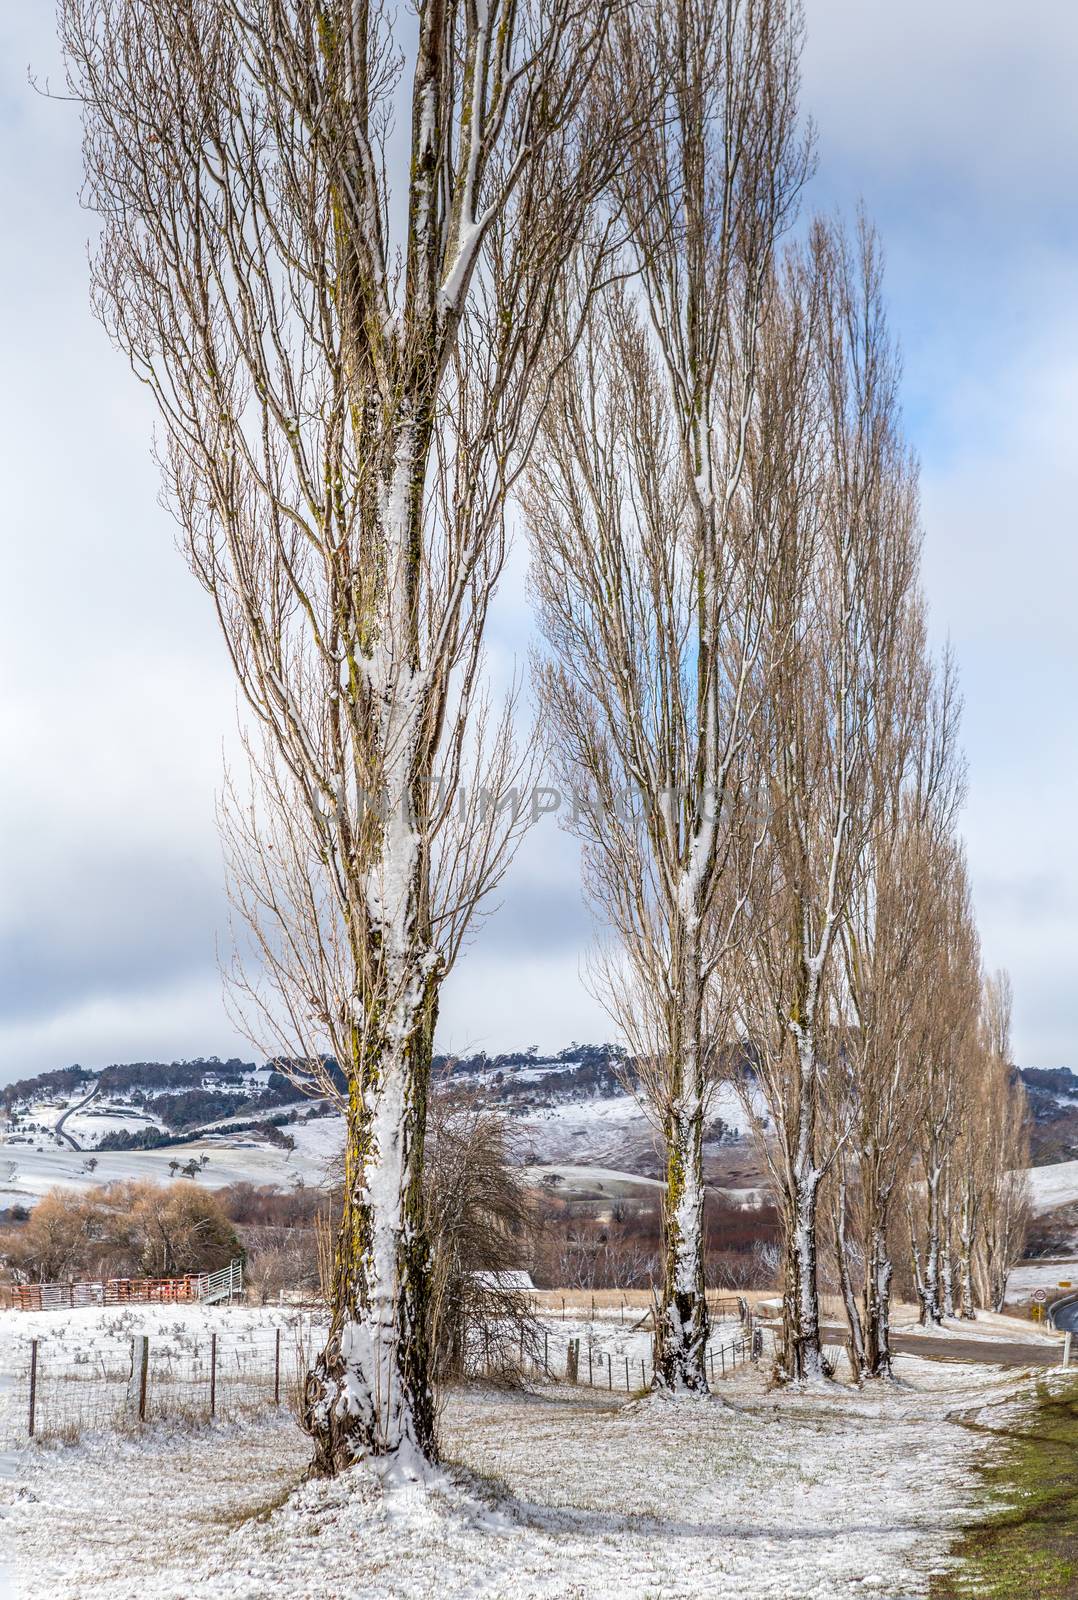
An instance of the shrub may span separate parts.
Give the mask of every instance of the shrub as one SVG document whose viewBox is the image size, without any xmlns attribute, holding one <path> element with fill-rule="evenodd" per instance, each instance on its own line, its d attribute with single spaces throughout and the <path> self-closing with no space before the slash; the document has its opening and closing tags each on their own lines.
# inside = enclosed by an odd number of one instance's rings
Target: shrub
<svg viewBox="0 0 1078 1600">
<path fill-rule="evenodd" d="M 243 1252 L 240 1243 L 223 1207 L 212 1193 L 190 1183 L 117 1182 L 83 1194 L 59 1188 L 47 1192 L 24 1225 L 0 1234 L 0 1254 L 16 1279 L 34 1282 L 124 1276 L 170 1277 L 215 1270 Z"/>
</svg>

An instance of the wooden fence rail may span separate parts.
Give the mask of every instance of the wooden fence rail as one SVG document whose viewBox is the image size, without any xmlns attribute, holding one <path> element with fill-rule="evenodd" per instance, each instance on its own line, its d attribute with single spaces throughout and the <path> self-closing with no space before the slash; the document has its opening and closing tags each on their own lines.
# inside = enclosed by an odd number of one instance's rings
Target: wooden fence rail
<svg viewBox="0 0 1078 1600">
<path fill-rule="evenodd" d="M 234 1297 L 242 1292 L 242 1263 L 238 1260 L 216 1272 L 164 1278 L 118 1278 L 64 1283 L 16 1285 L 11 1290 L 11 1307 L 23 1311 L 44 1311 L 141 1303 L 190 1303 Z"/>
</svg>

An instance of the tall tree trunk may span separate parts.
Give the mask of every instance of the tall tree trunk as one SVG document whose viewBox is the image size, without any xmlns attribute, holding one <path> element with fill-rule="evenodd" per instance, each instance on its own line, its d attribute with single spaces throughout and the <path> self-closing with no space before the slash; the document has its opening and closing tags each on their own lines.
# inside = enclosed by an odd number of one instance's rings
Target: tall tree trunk
<svg viewBox="0 0 1078 1600">
<path fill-rule="evenodd" d="M 948 1163 L 944 1179 L 943 1194 L 941 1240 L 941 1308 L 944 1318 L 953 1318 L 955 1314 L 953 1236 L 952 1193 L 950 1160 Z"/>
<path fill-rule="evenodd" d="M 850 1352 L 853 1372 L 858 1381 L 867 1373 L 865 1334 L 849 1270 L 848 1247 L 846 1228 L 846 1204 L 847 1188 L 844 1178 L 840 1182 L 835 1221 L 835 1237 L 836 1257 L 840 1281 L 840 1286 L 851 1336 Z"/>
<path fill-rule="evenodd" d="M 822 1175 L 815 1165 L 817 1102 L 815 1034 L 812 1024 L 813 1004 L 805 1006 L 806 1022 L 796 1030 L 796 1043 L 798 1064 L 798 1135 L 787 1199 L 787 1235 L 786 1280 L 784 1295 L 784 1363 L 788 1382 L 813 1382 L 831 1376 L 831 1370 L 823 1355 L 820 1332 L 818 1277 L 817 1222 L 819 1187 Z"/>
<path fill-rule="evenodd" d="M 326 1343 L 305 1383 L 304 1425 L 316 1443 L 311 1473 L 333 1475 L 364 1455 L 382 1456 L 412 1449 L 429 1460 L 436 1459 L 434 1402 L 428 1376 L 427 1321 L 429 1253 L 424 1227 L 422 1185 L 427 1098 L 436 1011 L 433 989 L 429 984 L 418 1023 L 408 1038 L 388 1049 L 372 1070 L 362 1100 L 355 1078 L 350 1088 L 344 1193 L 334 1261 L 333 1313 Z"/>
<path fill-rule="evenodd" d="M 976 1202 L 971 1190 L 971 1181 L 967 1178 L 964 1195 L 960 1229 L 960 1249 L 959 1262 L 960 1284 L 960 1316 L 962 1320 L 976 1320 L 973 1289 L 973 1256 L 976 1238 Z"/>
<path fill-rule="evenodd" d="M 889 1377 L 893 1376 L 889 1338 L 890 1293 L 893 1270 L 887 1244 L 887 1223 L 891 1191 L 889 1183 L 882 1187 L 873 1173 L 864 1201 L 866 1245 L 865 1278 L 863 1292 L 863 1370 L 866 1377 Z"/>
<path fill-rule="evenodd" d="M 655 1388 L 672 1392 L 707 1393 L 706 1347 L 709 1328 L 703 1255 L 704 1185 L 702 1147 L 706 1066 L 701 1057 L 701 1009 L 698 950 L 695 941 L 687 939 L 681 966 L 682 1013 L 671 1066 L 671 1098 L 666 1127 L 667 1178 L 663 1209 L 664 1243 L 663 1292 L 655 1336 Z"/>
<path fill-rule="evenodd" d="M 920 1321 L 923 1326 L 928 1321 L 927 1292 L 921 1256 L 917 1240 L 917 1234 L 914 1222 L 912 1204 L 909 1194 L 906 1195 L 906 1211 L 909 1236 L 912 1274 L 920 1310 Z"/>
<path fill-rule="evenodd" d="M 892 1356 L 890 1344 L 890 1304 L 893 1264 L 887 1251 L 885 1231 L 881 1228 L 873 1238 L 869 1276 L 866 1280 L 866 1294 L 870 1281 L 872 1286 L 872 1315 L 867 1321 L 866 1336 L 866 1367 L 871 1376 L 879 1378 L 893 1378 Z"/>
<path fill-rule="evenodd" d="M 922 1301 L 922 1323 L 938 1325 L 942 1323 L 941 1301 L 940 1297 L 942 1244 L 940 1230 L 940 1197 L 941 1167 L 934 1154 L 927 1173 L 927 1210 L 928 1214 Z"/>
<path fill-rule="evenodd" d="M 824 1359 L 820 1333 L 817 1248 L 818 1173 L 810 1172 L 797 1178 L 789 1200 L 789 1217 L 783 1309 L 784 1374 L 788 1382 L 814 1381 L 830 1376 L 830 1368 Z"/>
</svg>

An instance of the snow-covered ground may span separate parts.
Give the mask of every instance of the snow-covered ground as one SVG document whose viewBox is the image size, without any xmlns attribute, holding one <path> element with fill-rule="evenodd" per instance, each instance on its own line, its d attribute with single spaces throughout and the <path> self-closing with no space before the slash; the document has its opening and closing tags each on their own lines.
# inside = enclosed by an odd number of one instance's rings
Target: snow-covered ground
<svg viewBox="0 0 1078 1600">
<path fill-rule="evenodd" d="M 893 1315 L 892 1323 L 893 1331 L 908 1336 L 921 1336 L 931 1339 L 952 1336 L 958 1341 L 1010 1341 L 1021 1344 L 1045 1344 L 1059 1346 L 1062 1336 L 1053 1330 L 1041 1327 L 1024 1317 L 978 1310 L 974 1321 L 970 1322 L 955 1318 L 945 1319 L 941 1325 L 922 1325 L 914 1308 L 904 1307 Z"/>
<path fill-rule="evenodd" d="M 1034 1212 L 1039 1214 L 1078 1200 L 1078 1160 L 1069 1161 L 1031 1168 L 1029 1174 Z"/>
<path fill-rule="evenodd" d="M 664 1600 L 839 1600 L 866 1593 L 910 1599 L 925 1595 L 959 1525 L 976 1511 L 974 1467 L 989 1435 L 968 1426 L 1027 1395 L 1029 1380 L 982 1367 L 898 1357 L 901 1385 L 792 1394 L 770 1390 L 765 1368 L 739 1367 L 710 1401 L 673 1403 L 627 1398 L 623 1391 L 546 1385 L 530 1393 L 459 1391 L 450 1395 L 441 1426 L 447 1467 L 426 1482 L 381 1479 L 364 1466 L 336 1483 L 300 1484 L 309 1446 L 284 1408 L 263 1401 L 243 1422 L 160 1423 L 141 1429 L 92 1433 L 76 1444 L 27 1446 L 7 1456 L 0 1477 L 0 1560 L 14 1569 L 19 1600 L 138 1600 L 206 1596 L 206 1600 L 464 1600 L 575 1600 L 614 1593 L 635 1600 L 662 1593 Z M 265 1347 L 279 1325 L 292 1335 L 302 1314 L 276 1308 L 140 1307 L 0 1317 L 0 1371 L 21 1373 L 28 1339 L 36 1336 L 43 1365 L 64 1349 L 104 1368 L 134 1332 L 149 1332 L 152 1345 L 177 1364 L 215 1331 L 221 1351 Z M 547 1326 L 552 1347 L 573 1335 L 591 1339 L 598 1358 L 636 1361 L 647 1335 L 613 1310 L 594 1318 L 553 1318 Z M 0 1413 L 17 1392 L 10 1381 L 0 1387 Z"/>
<path fill-rule="evenodd" d="M 1078 1291 L 1078 1259 L 1044 1262 L 1026 1262 L 1013 1269 L 1008 1276 L 1007 1299 L 1014 1304 L 1027 1304 L 1035 1290 L 1044 1289 L 1049 1301 L 1065 1294 L 1071 1289 Z"/>
<path fill-rule="evenodd" d="M 836 1600 L 855 1595 L 923 1596 L 959 1524 L 972 1510 L 971 1468 L 984 1439 L 961 1423 L 1015 1397 L 1019 1385 L 993 1370 L 901 1358 L 904 1386 L 860 1394 L 846 1387 L 808 1396 L 769 1393 L 764 1372 L 741 1368 L 711 1402 L 659 1403 L 559 1386 L 527 1394 L 464 1392 L 451 1395 L 442 1420 L 447 1469 L 427 1483 L 381 1480 L 365 1467 L 336 1482 L 299 1485 L 309 1446 L 288 1417 L 271 1409 L 247 1424 L 171 1428 L 166 1424 L 60 1448 L 24 1450 L 17 1480 L 3 1485 L 7 1514 L 2 1525 L 22 1599 L 181 1600 L 198 1593 L 210 1600 L 335 1600 L 475 1597 L 564 1600 L 616 1593 L 634 1600 L 662 1593 L 664 1600 L 720 1595 L 726 1600 Z"/>
<path fill-rule="evenodd" d="M 210 1161 L 197 1180 L 212 1189 L 240 1181 L 288 1187 L 299 1178 L 306 1182 L 321 1181 L 315 1162 L 302 1149 L 294 1153 L 262 1143 L 244 1143 L 237 1139 L 228 1143 L 212 1140 L 202 1140 L 157 1150 L 94 1153 L 98 1165 L 92 1173 L 86 1170 L 87 1153 L 50 1145 L 41 1150 L 14 1144 L 0 1146 L 0 1206 L 31 1205 L 53 1186 L 83 1190 L 121 1178 L 170 1182 L 169 1164 L 208 1155 Z M 325 1143 L 316 1134 L 303 1144 Z"/>
</svg>

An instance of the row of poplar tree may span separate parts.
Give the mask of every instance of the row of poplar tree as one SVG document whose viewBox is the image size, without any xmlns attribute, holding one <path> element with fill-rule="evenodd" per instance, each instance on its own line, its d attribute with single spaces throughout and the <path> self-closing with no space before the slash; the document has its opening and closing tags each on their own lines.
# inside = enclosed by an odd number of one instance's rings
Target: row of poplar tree
<svg viewBox="0 0 1078 1600">
<path fill-rule="evenodd" d="M 796 0 L 417 0 L 414 18 L 356 0 L 60 0 L 70 90 L 84 112 L 85 199 L 100 220 L 92 267 L 96 309 L 157 404 L 163 482 L 195 574 L 213 601 L 247 712 L 242 763 L 228 776 L 221 811 L 234 901 L 248 929 L 231 991 L 253 1037 L 338 1098 L 348 1126 L 329 1335 L 305 1391 L 317 1471 L 335 1472 L 365 1452 L 436 1451 L 422 1189 L 431 1058 L 441 987 L 529 821 L 513 803 L 548 757 L 573 793 L 587 889 L 610 931 L 592 974 L 632 1048 L 666 1145 L 665 1263 L 655 1365 L 661 1386 L 703 1388 L 702 1138 L 709 1097 L 729 1040 L 747 1040 L 785 1232 L 784 1371 L 791 1380 L 823 1374 L 816 1264 L 822 1228 L 835 1240 L 863 1370 L 885 1371 L 892 1256 L 904 1222 L 927 1315 L 997 1297 L 1016 1204 L 1005 1173 L 1020 1142 L 998 985 L 982 1002 L 979 953 L 955 819 L 963 786 L 953 668 L 930 653 L 919 579 L 918 473 L 901 428 L 897 359 L 883 313 L 880 250 L 869 221 L 805 217 L 814 141 L 797 105 L 803 22 Z M 516 694 L 497 704 L 483 671 L 483 630 L 506 557 L 510 507 L 527 527 L 542 645 L 536 679 L 545 741 L 522 732 Z"/>
</svg>

